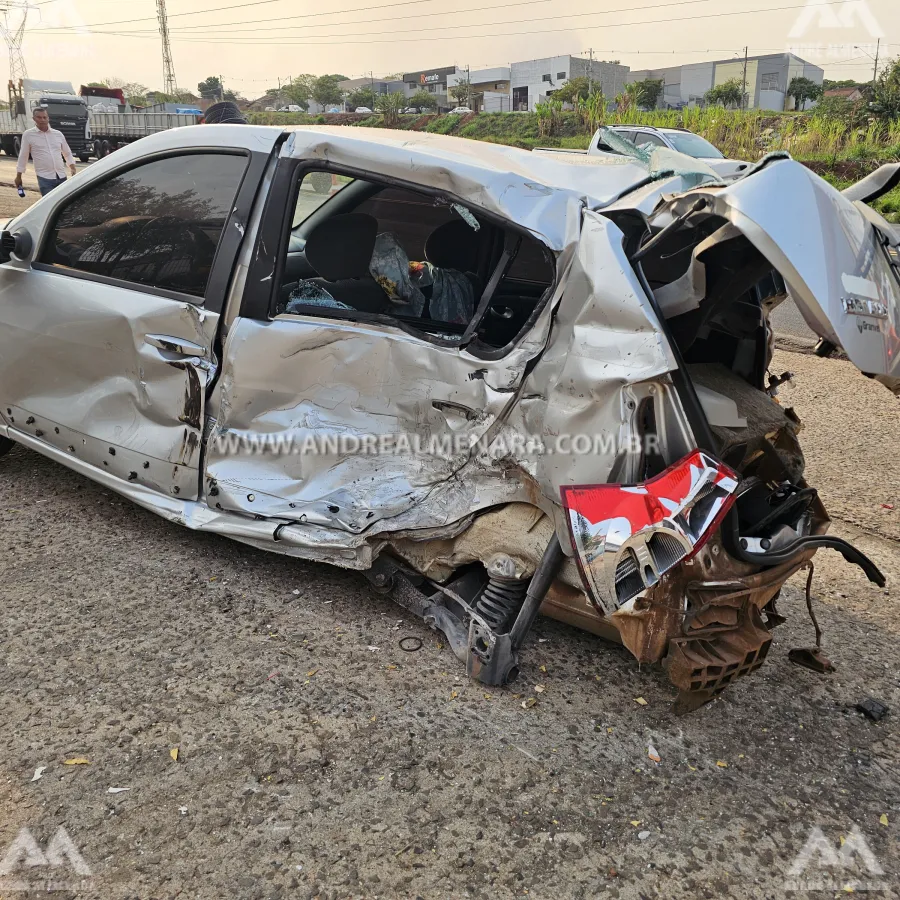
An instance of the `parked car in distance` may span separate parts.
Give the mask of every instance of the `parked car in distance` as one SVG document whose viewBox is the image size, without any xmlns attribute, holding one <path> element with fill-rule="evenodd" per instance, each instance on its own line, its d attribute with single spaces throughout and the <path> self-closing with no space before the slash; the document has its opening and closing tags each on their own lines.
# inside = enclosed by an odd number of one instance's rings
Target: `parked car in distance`
<svg viewBox="0 0 900 900">
<path fill-rule="evenodd" d="M 358 114 L 372 114 L 373 110 L 369 108 L 364 106 L 359 107 L 355 108 L 354 112 Z"/>
<path fill-rule="evenodd" d="M 868 203 L 896 186 L 900 165 L 885 167 L 844 195 L 794 159 L 775 158 L 724 184 L 705 164 L 655 172 L 647 159 L 550 158 L 509 147 L 435 134 L 381 129 L 223 125 L 179 128 L 144 137 L 68 181 L 5 225 L 0 241 L 0 457 L 20 443 L 177 524 L 289 556 L 351 569 L 437 631 L 469 676 L 491 686 L 513 680 L 539 612 L 624 645 L 640 663 L 662 663 L 687 712 L 763 665 L 784 616 L 802 605 L 778 606 L 780 589 L 821 550 L 837 551 L 883 588 L 885 579 L 873 562 L 841 537 L 828 534 L 829 517 L 805 467 L 800 416 L 778 402 L 768 316 L 789 295 L 832 352 L 840 345 L 853 366 L 900 394 L 900 246 L 892 229 Z M 847 447 L 851 466 L 856 441 L 835 421 L 813 424 Z M 174 540 L 169 578 L 182 577 L 186 551 Z M 576 667 L 602 685 L 581 642 Z"/>
<path fill-rule="evenodd" d="M 292 104 L 285 107 L 286 111 L 293 112 L 303 112 L 302 108 L 298 105 Z"/>
<path fill-rule="evenodd" d="M 609 129 L 639 147 L 665 147 L 704 162 L 725 178 L 746 170 L 750 163 L 728 159 L 711 143 L 701 136 L 683 129 L 642 126 L 611 126 Z M 617 154 L 604 140 L 600 129 L 593 136 L 589 151 L 590 155 Z"/>
<path fill-rule="evenodd" d="M 276 108 L 272 106 L 269 106 L 265 108 L 265 111 L 269 112 L 270 111 L 276 111 Z"/>
<path fill-rule="evenodd" d="M 459 106 L 450 110 L 450 114 L 469 114 L 474 113 L 472 109 L 465 106 Z"/>
</svg>

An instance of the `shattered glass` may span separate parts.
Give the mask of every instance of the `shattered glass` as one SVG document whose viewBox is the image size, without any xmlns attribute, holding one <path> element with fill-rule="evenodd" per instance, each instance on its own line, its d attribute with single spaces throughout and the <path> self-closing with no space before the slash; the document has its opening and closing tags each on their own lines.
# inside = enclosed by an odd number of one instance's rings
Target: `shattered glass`
<svg viewBox="0 0 900 900">
<path fill-rule="evenodd" d="M 320 307 L 349 310 L 351 307 L 335 299 L 326 289 L 311 281 L 303 281 L 291 292 L 283 312 L 290 314 L 300 313 L 304 307 Z"/>
<path fill-rule="evenodd" d="M 601 127 L 601 138 L 614 152 L 630 158 L 647 169 L 651 178 L 657 180 L 665 177 L 678 176 L 684 179 L 686 188 L 690 189 L 706 184 L 723 184 L 721 177 L 716 171 L 702 161 L 665 147 L 656 147 L 648 144 L 637 146 L 618 133 L 607 127 Z"/>
</svg>

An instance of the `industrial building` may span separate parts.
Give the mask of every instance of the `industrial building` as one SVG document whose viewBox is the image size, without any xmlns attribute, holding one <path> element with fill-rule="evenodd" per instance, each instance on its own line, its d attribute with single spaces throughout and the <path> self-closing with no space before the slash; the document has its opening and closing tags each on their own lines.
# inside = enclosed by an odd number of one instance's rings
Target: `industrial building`
<svg viewBox="0 0 900 900">
<path fill-rule="evenodd" d="M 745 61 L 742 57 L 665 68 L 631 71 L 626 80 L 630 82 L 652 79 L 664 81 L 664 90 L 659 99 L 659 107 L 663 109 L 702 105 L 708 91 L 733 79 L 743 82 Z M 793 108 L 793 100 L 787 97 L 787 90 L 794 77 L 803 77 L 821 85 L 824 80 L 824 70 L 790 53 L 748 57 L 746 62 L 747 106 L 751 109 L 782 111 Z"/>
<path fill-rule="evenodd" d="M 586 77 L 598 85 L 604 96 L 611 99 L 618 95 L 624 88 L 630 68 L 615 62 L 609 62 L 568 55 L 511 63 L 510 70 L 511 101 L 513 111 L 532 111 L 536 103 L 543 102 L 571 78 Z"/>
</svg>

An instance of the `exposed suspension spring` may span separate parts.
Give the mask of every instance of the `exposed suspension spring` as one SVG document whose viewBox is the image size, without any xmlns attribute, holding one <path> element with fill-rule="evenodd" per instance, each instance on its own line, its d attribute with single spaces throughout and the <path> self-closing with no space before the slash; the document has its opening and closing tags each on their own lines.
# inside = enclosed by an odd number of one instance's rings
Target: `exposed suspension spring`
<svg viewBox="0 0 900 900">
<path fill-rule="evenodd" d="M 475 606 L 475 610 L 484 618 L 495 634 L 507 633 L 523 604 L 528 588 L 528 581 L 505 579 L 491 577 Z"/>
</svg>

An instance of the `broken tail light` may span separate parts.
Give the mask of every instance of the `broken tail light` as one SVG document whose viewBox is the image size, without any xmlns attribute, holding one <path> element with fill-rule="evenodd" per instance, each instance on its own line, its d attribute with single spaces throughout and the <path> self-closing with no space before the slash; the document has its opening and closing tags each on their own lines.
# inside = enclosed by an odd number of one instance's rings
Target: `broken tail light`
<svg viewBox="0 0 900 900">
<path fill-rule="evenodd" d="M 608 485 L 563 487 L 561 493 L 580 570 L 589 594 L 608 616 L 660 581 L 662 576 L 682 561 L 697 553 L 715 531 L 733 504 L 738 486 L 738 477 L 732 470 L 704 452 L 696 450 L 652 480 L 635 486 Z"/>
</svg>

